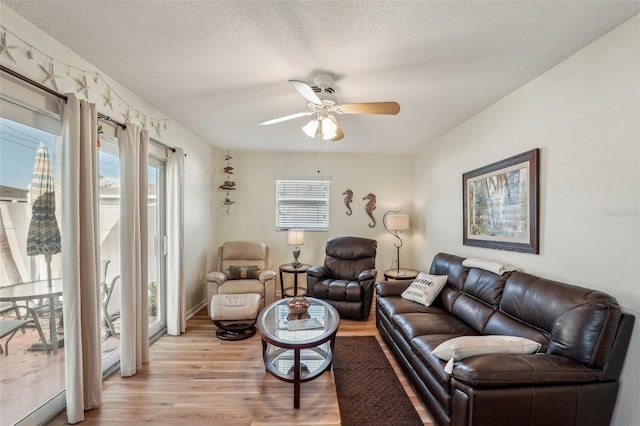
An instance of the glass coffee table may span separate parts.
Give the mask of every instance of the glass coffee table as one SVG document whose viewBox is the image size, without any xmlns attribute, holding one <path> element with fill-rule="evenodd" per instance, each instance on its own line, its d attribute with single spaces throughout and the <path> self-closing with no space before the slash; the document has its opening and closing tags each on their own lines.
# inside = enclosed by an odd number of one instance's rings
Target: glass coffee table
<svg viewBox="0 0 640 426">
<path fill-rule="evenodd" d="M 300 384 L 314 379 L 331 368 L 332 354 L 336 335 L 340 321 L 339 315 L 335 308 L 323 301 L 308 297 L 310 304 L 307 315 L 303 318 L 289 318 L 287 303 L 292 299 L 281 299 L 269 305 L 263 309 L 258 317 L 257 326 L 262 338 L 263 354 L 266 370 L 280 380 L 294 384 L 294 408 L 300 408 Z M 295 325 L 303 328 L 294 330 Z"/>
</svg>

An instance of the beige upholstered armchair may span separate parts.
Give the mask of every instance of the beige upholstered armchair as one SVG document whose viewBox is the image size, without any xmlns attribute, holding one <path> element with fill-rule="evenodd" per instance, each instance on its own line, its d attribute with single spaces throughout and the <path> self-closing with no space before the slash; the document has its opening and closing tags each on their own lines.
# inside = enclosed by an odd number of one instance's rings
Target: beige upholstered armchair
<svg viewBox="0 0 640 426">
<path fill-rule="evenodd" d="M 276 273 L 271 269 L 270 249 L 263 243 L 244 241 L 230 241 L 224 243 L 218 250 L 218 254 L 215 271 L 207 273 L 205 282 L 207 290 L 207 303 L 209 314 L 211 314 L 211 298 L 217 294 L 237 294 L 256 293 L 261 296 L 260 309 L 276 300 Z"/>
</svg>

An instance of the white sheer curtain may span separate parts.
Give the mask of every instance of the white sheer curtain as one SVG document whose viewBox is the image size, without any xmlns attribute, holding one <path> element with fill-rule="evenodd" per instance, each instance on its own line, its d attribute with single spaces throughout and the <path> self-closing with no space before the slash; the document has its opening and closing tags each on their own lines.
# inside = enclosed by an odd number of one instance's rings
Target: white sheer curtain
<svg viewBox="0 0 640 426">
<path fill-rule="evenodd" d="M 80 100 L 73 94 L 68 94 L 67 104 L 61 103 L 62 139 L 62 212 L 63 234 L 62 243 L 64 284 L 63 289 L 63 312 L 65 336 L 65 368 L 67 411 L 68 422 L 74 424 L 84 420 L 84 410 L 100 407 L 102 399 L 102 384 L 99 319 L 100 312 L 98 283 L 99 279 L 98 173 L 97 140 L 97 112 L 95 104 Z"/>
<path fill-rule="evenodd" d="M 184 225 L 183 220 L 184 153 L 182 148 L 176 148 L 174 153 L 169 150 L 167 164 L 167 226 L 168 242 L 167 265 L 167 332 L 171 335 L 178 335 L 186 330 L 186 307 L 183 271 L 183 251 L 184 247 L 183 234 Z"/>
<path fill-rule="evenodd" d="M 125 130 L 119 129 L 118 136 L 120 154 L 121 180 L 120 236 L 121 246 L 121 332 L 120 336 L 121 350 L 121 377 L 134 376 L 149 359 L 148 302 L 148 225 L 148 200 L 147 177 L 148 149 L 148 130 L 142 130 L 136 125 L 128 124 Z"/>
</svg>

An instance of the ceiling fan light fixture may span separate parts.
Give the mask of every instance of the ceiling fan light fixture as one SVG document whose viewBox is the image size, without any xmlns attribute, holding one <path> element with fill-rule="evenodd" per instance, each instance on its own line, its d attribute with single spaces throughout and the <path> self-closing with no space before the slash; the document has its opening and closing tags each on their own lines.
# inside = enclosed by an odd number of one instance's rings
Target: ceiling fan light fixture
<svg viewBox="0 0 640 426">
<path fill-rule="evenodd" d="M 316 134 L 317 134 L 322 131 L 321 130 L 321 125 L 320 121 L 316 119 L 311 119 L 306 125 L 302 127 L 303 132 L 308 136 L 311 138 L 315 138 Z"/>
<path fill-rule="evenodd" d="M 337 136 L 337 127 L 333 120 L 327 119 L 323 119 L 322 122 L 322 134 L 323 140 L 330 140 Z"/>
<path fill-rule="evenodd" d="M 343 139 L 345 135 L 340 124 L 336 119 L 335 114 L 372 114 L 393 115 L 398 114 L 400 107 L 397 102 L 377 102 L 342 104 L 338 104 L 335 95 L 335 90 L 331 87 L 333 83 L 333 75 L 326 73 L 314 75 L 314 86 L 302 81 L 294 80 L 289 80 L 290 85 L 308 101 L 308 111 L 292 114 L 282 117 L 261 122 L 257 125 L 265 126 L 314 114 L 316 116 L 301 128 L 305 134 L 314 140 L 318 136 L 324 140 L 338 141 Z"/>
</svg>

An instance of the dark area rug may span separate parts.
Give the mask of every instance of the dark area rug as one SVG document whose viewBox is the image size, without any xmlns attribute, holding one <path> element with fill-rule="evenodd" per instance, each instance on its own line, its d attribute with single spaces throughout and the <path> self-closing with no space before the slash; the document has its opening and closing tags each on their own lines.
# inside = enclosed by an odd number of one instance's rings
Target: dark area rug
<svg viewBox="0 0 640 426">
<path fill-rule="evenodd" d="M 414 426 L 423 424 L 379 344 L 374 336 L 338 336 L 336 340 L 333 359 L 333 368 L 342 426 Z"/>
</svg>

